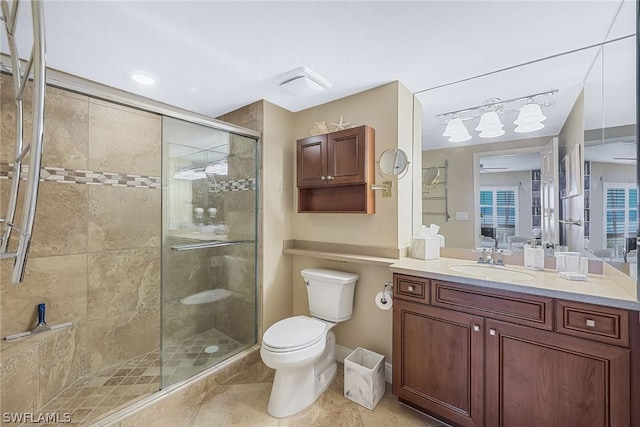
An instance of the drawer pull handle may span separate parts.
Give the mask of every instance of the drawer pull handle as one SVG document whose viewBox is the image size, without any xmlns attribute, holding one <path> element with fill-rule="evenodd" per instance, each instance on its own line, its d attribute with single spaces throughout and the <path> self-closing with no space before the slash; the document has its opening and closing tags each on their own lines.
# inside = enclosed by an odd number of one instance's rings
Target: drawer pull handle
<svg viewBox="0 0 640 427">
<path fill-rule="evenodd" d="M 595 320 L 591 319 L 586 319 L 586 323 L 585 321 L 587 327 L 595 327 L 596 325 L 596 324 Z"/>
<path fill-rule="evenodd" d="M 473 329 L 475 332 L 479 332 L 480 330 L 480 326 L 478 325 L 473 325 Z"/>
<path fill-rule="evenodd" d="M 325 180 L 327 178 L 325 176 L 321 176 L 320 178 L 321 180 Z"/>
<path fill-rule="evenodd" d="M 496 334 L 496 330 L 492 328 L 488 330 L 490 331 L 489 332 L 491 336 L 495 336 Z"/>
<path fill-rule="evenodd" d="M 411 292 L 415 291 L 414 290 L 414 286 L 410 285 L 408 287 L 408 291 Z"/>
</svg>

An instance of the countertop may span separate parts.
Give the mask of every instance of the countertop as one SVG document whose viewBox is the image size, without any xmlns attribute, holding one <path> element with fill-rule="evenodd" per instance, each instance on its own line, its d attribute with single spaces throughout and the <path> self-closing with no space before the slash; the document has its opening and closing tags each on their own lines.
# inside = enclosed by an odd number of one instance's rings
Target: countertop
<svg viewBox="0 0 640 427">
<path fill-rule="evenodd" d="M 466 274 L 452 270 L 451 267 L 465 265 L 478 266 L 477 262 L 451 258 L 441 258 L 433 260 L 423 260 L 411 258 L 401 258 L 389 267 L 392 272 L 496 289 L 506 290 L 607 306 L 636 310 L 640 310 L 640 305 L 636 281 L 605 264 L 603 274 L 589 274 L 587 281 L 572 281 L 562 278 L 555 270 L 533 271 L 520 266 L 487 266 L 487 268 L 504 268 L 514 271 L 525 273 L 534 277 L 513 278 L 506 280 L 481 278 L 477 275 Z"/>
</svg>

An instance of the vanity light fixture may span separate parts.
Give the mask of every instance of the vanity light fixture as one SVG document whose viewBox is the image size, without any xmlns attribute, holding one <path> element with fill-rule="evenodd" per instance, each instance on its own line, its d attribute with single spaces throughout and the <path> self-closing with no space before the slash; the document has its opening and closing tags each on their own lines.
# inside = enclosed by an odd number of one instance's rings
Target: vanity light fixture
<svg viewBox="0 0 640 427">
<path fill-rule="evenodd" d="M 532 132 L 544 128 L 542 122 L 548 118 L 543 115 L 540 105 L 531 100 L 531 101 L 523 106 L 520 110 L 518 117 L 513 123 L 518 126 L 513 131 L 517 133 L 521 133 Z"/>
<path fill-rule="evenodd" d="M 452 111 L 437 115 L 436 118 L 440 119 L 446 126 L 443 136 L 449 137 L 449 142 L 463 142 L 472 139 L 463 121 L 475 120 L 479 118 L 478 124 L 475 128 L 481 138 L 495 138 L 505 134 L 504 126 L 500 119 L 500 115 L 511 112 L 519 112 L 517 119 L 513 122 L 516 126 L 514 132 L 520 133 L 533 132 L 544 128 L 543 122 L 547 117 L 543 115 L 541 107 L 547 107 L 553 105 L 554 101 L 544 101 L 538 99 L 551 96 L 558 92 L 558 88 L 518 98 L 503 100 L 499 98 L 491 98 L 486 100 L 480 105 L 459 110 Z"/>
<path fill-rule="evenodd" d="M 445 131 L 442 135 L 449 137 L 448 142 L 462 142 L 470 140 L 472 138 L 468 131 L 466 127 L 460 118 L 454 116 L 448 123 Z"/>
<path fill-rule="evenodd" d="M 213 175 L 211 174 L 220 175 L 227 175 L 228 173 L 228 164 L 227 162 L 223 160 L 215 163 L 211 165 L 206 166 L 205 170 L 205 174 L 208 175 Z"/>
<path fill-rule="evenodd" d="M 504 126 L 501 122 L 497 112 L 492 109 L 483 113 L 481 117 L 478 126 L 474 129 L 480 132 L 479 136 L 482 138 L 491 138 L 500 136 L 505 134 L 505 131 L 503 129 Z"/>
</svg>

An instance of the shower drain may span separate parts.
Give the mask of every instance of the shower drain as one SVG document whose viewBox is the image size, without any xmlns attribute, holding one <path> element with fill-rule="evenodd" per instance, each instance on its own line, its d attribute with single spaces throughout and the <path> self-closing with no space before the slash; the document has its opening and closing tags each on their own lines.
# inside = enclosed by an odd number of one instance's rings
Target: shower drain
<svg viewBox="0 0 640 427">
<path fill-rule="evenodd" d="M 206 347 L 204 350 L 205 353 L 215 353 L 219 351 L 219 346 L 213 345 Z"/>
</svg>

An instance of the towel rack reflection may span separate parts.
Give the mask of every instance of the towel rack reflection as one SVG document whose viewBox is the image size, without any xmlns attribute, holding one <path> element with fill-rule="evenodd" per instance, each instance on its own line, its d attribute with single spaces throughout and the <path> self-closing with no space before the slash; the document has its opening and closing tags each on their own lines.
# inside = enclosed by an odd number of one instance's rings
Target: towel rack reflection
<svg viewBox="0 0 640 427">
<path fill-rule="evenodd" d="M 176 251 L 182 251 L 220 247 L 231 246 L 248 243 L 254 243 L 254 240 L 222 240 L 218 241 L 214 241 L 199 243 L 193 243 L 177 244 L 169 246 L 170 249 Z"/>
</svg>

